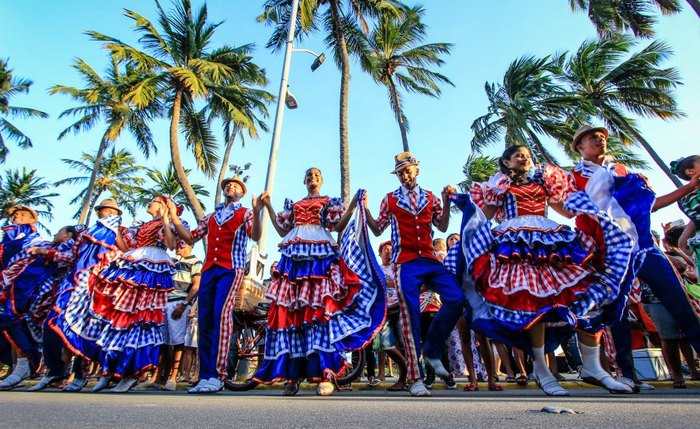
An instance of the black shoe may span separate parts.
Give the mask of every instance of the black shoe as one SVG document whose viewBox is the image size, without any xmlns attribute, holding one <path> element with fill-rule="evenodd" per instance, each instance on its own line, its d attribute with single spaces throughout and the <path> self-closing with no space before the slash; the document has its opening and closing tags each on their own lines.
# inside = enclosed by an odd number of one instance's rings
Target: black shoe
<svg viewBox="0 0 700 429">
<path fill-rule="evenodd" d="M 456 389 L 457 385 L 452 375 L 451 375 L 448 377 L 443 378 L 444 381 L 448 389 L 452 390 Z"/>
<path fill-rule="evenodd" d="M 424 379 L 423 383 L 428 390 L 432 389 L 432 386 L 435 380 L 435 374 L 431 372 L 429 372 Z"/>
</svg>

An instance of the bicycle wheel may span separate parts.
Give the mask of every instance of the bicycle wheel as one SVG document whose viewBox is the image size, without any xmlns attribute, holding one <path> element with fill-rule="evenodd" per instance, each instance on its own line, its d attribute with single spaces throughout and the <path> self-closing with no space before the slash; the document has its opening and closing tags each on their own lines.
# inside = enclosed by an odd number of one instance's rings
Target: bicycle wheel
<svg viewBox="0 0 700 429">
<path fill-rule="evenodd" d="M 348 361 L 351 364 L 341 376 L 336 377 L 337 384 L 348 384 L 359 378 L 365 366 L 366 358 L 364 350 L 356 350 L 351 352 Z"/>
</svg>

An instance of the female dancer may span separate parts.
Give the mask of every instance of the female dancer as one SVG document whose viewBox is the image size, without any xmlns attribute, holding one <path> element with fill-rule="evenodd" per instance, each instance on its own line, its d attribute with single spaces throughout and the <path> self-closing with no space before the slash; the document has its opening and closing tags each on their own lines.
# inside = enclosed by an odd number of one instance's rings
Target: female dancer
<svg viewBox="0 0 700 429">
<path fill-rule="evenodd" d="M 166 252 L 166 248 L 173 249 L 176 245 L 176 240 L 169 217 L 166 196 L 153 198 L 147 210 L 154 220 L 121 231 L 116 240 L 117 246 L 125 253 L 102 271 L 96 274 L 93 291 L 92 312 L 106 323 L 96 342 L 100 349 L 100 361 L 104 374 L 92 391 L 98 391 L 107 387 L 111 376 L 122 380 L 112 391 L 121 393 L 129 390 L 137 380 L 138 374 L 157 367 L 162 336 L 160 327 L 164 322 L 164 311 L 167 301 L 167 293 L 172 289 L 174 270 L 172 260 Z M 181 246 L 184 242 L 178 240 L 177 244 Z"/>
<path fill-rule="evenodd" d="M 696 235 L 700 224 L 700 191 L 696 190 L 681 198 L 678 202 L 679 207 L 690 220 L 679 240 L 679 247 L 683 250 L 690 256 L 695 253 L 697 268 L 700 261 L 700 236 Z M 671 162 L 671 171 L 683 180 L 688 181 L 697 177 L 700 173 L 700 156 L 693 155 Z"/>
<path fill-rule="evenodd" d="M 375 282 L 358 277 L 357 260 L 348 261 L 340 258 L 341 251 L 331 233 L 343 231 L 350 220 L 352 210 L 346 211 L 341 199 L 323 196 L 320 192 L 323 181 L 321 170 L 311 167 L 305 174 L 304 183 L 307 189 L 307 196 L 296 203 L 286 199 L 284 210 L 276 215 L 267 194 L 261 195 L 277 232 L 284 238 L 280 246 L 281 258 L 273 274 L 273 279 L 265 295 L 271 299 L 265 343 L 265 357 L 254 378 L 264 384 L 285 380 L 284 396 L 295 395 L 303 378 L 318 383 L 317 394 L 323 396 L 330 395 L 334 389 L 330 378 L 343 372 L 347 364 L 341 352 L 350 348 L 362 348 L 380 328 L 385 314 L 384 293 Z M 373 258 L 373 251 L 364 248 L 374 279 L 378 278 L 379 266 Z M 350 209 L 356 208 L 357 196 L 350 203 Z"/>
<path fill-rule="evenodd" d="M 482 211 L 466 210 L 471 219 L 467 222 L 463 238 L 468 270 L 473 276 L 481 302 L 470 296 L 470 302 L 474 308 L 474 329 L 482 331 L 486 336 L 527 351 L 532 355 L 534 373 L 539 385 L 548 396 L 567 396 L 568 392 L 560 386 L 549 369 L 545 357 L 546 349 L 553 350 L 567 330 L 576 327 L 586 331 L 580 336 L 583 365 L 582 377 L 615 392 L 631 392 L 630 388 L 617 382 L 601 368 L 599 358 L 599 327 L 589 319 L 590 311 L 614 299 L 619 290 L 632 247 L 631 240 L 624 233 L 614 234 L 620 229 L 580 193 L 563 208 L 569 187 L 566 172 L 548 165 L 529 176 L 532 165 L 530 151 L 526 146 L 510 146 L 499 159 L 501 171 L 487 182 L 473 184 L 470 196 Z M 606 237 L 616 237 L 616 247 L 607 247 L 606 263 L 610 270 L 605 273 L 598 273 L 590 263 L 595 250 L 591 240 L 545 217 L 548 206 L 567 217 L 571 217 L 570 212 L 585 213 L 598 217 Z M 493 218 L 505 220 L 493 229 L 487 219 Z"/>
</svg>

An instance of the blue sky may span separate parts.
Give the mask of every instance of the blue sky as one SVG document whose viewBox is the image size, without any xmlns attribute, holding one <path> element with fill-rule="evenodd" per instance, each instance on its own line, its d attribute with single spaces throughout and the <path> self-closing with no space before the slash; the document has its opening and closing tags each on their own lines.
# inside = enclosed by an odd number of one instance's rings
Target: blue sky
<svg viewBox="0 0 700 429">
<path fill-rule="evenodd" d="M 421 161 L 420 185 L 438 193 L 445 184 L 455 184 L 462 180 L 462 166 L 470 152 L 471 122 L 487 110 L 483 83 L 499 81 L 510 62 L 525 54 L 543 55 L 576 49 L 583 41 L 596 35 L 585 14 L 572 14 L 566 0 L 506 0 L 498 2 L 433 0 L 424 2 L 430 42 L 453 42 L 454 48 L 441 71 L 455 83 L 455 87 L 445 87 L 440 100 L 408 94 L 405 98 L 406 113 L 411 125 L 409 140 L 413 154 Z M 48 96 L 48 88 L 55 84 L 78 86 L 83 85 L 71 64 L 76 56 L 102 71 L 108 58 L 98 43 L 89 41 L 82 31 L 95 30 L 135 44 L 130 20 L 121 15 L 124 7 L 154 19 L 156 10 L 150 1 L 124 0 L 120 1 L 72 0 L 67 2 L 26 0 L 0 2 L 3 24 L 0 28 L 0 57 L 9 58 L 16 75 L 34 80 L 31 92 L 13 100 L 16 105 L 35 107 L 51 114 L 48 120 L 15 120 L 16 124 L 34 140 L 35 148 L 25 151 L 13 147 L 4 168 L 32 167 L 52 182 L 74 174 L 59 159 L 78 158 L 83 151 L 95 152 L 104 128 L 58 141 L 56 136 L 71 122 L 57 119 L 60 112 L 74 105 L 66 96 Z M 285 197 L 297 199 L 306 194 L 301 180 L 306 167 L 317 166 L 324 172 L 325 192 L 333 196 L 340 194 L 338 128 L 339 72 L 331 60 L 313 73 L 308 69 L 314 57 L 298 52 L 292 58 L 290 85 L 299 102 L 299 109 L 285 113 L 273 203 L 279 209 Z M 350 93 L 350 131 L 351 189 L 367 188 L 374 214 L 383 195 L 399 185 L 391 174 L 394 155 L 401 151 L 400 134 L 388 104 L 385 90 L 363 74 L 358 65 L 353 63 Z M 700 107 L 700 59 L 696 53 L 700 42 L 700 19 L 686 6 L 681 14 L 660 18 L 657 37 L 669 43 L 676 53 L 665 65 L 677 67 L 685 84 L 676 91 L 679 104 L 688 117 L 678 121 L 639 120 L 640 130 L 667 162 L 698 150 Z M 208 2 L 210 21 L 224 21 L 217 32 L 214 45 L 254 43 L 257 47 L 254 60 L 268 71 L 270 92 L 277 94 L 283 59 L 282 51 L 274 53 L 264 47 L 271 29 L 255 22 L 262 2 L 249 0 L 212 0 Z M 232 151 L 231 162 L 237 164 L 253 163 L 248 189 L 257 194 L 264 186 L 271 135 L 262 133 L 259 140 L 248 140 L 244 148 L 238 143 Z M 77 192 L 77 188 L 58 187 L 52 230 L 69 223 L 76 208 L 67 205 Z M 160 152 L 142 163 L 146 166 L 164 168 L 169 161 L 167 119 L 152 124 Z M 670 181 L 656 169 L 645 172 L 659 194 L 674 189 Z M 660 223 L 682 217 L 675 206 L 652 215 L 655 230 Z M 191 176 L 192 181 L 211 188 L 212 198 L 204 203 L 211 209 L 216 182 L 198 173 Z M 325 51 L 321 38 L 313 35 L 297 46 L 320 52 Z M 116 144 L 138 153 L 132 141 L 127 135 Z M 503 145 L 494 145 L 488 153 L 498 155 Z M 271 229 L 268 248 L 278 241 Z M 184 154 L 185 165 L 194 168 L 192 158 Z M 274 118 L 274 106 L 270 106 L 270 129 Z M 453 219 L 452 231 L 457 228 L 458 220 Z"/>
</svg>

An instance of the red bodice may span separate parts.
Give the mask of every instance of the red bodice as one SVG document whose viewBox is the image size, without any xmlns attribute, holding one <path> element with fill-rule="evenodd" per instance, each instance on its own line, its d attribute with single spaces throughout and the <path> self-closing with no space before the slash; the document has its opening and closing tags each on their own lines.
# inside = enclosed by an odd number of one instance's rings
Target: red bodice
<svg viewBox="0 0 700 429">
<path fill-rule="evenodd" d="M 546 208 L 546 201 L 547 195 L 543 186 L 532 182 L 521 185 L 511 185 L 510 191 L 516 201 L 517 213 L 518 216 L 532 215 L 545 216 Z"/>
<path fill-rule="evenodd" d="M 145 223 L 141 225 L 136 234 L 135 239 L 136 242 L 134 247 L 139 248 L 149 246 L 155 246 L 159 240 L 159 234 L 161 230 L 162 226 L 162 222 L 160 219 L 156 219 Z"/>
<path fill-rule="evenodd" d="M 294 202 L 293 210 L 294 222 L 295 226 L 306 225 L 321 225 L 322 214 L 321 212 L 329 201 L 329 197 L 326 196 L 322 197 L 305 198 L 295 203 Z"/>
</svg>

